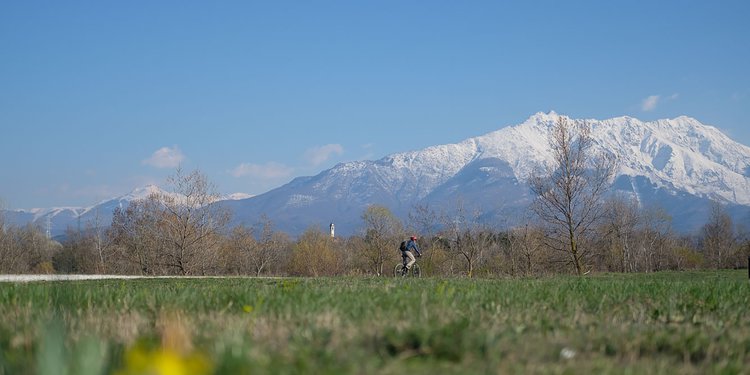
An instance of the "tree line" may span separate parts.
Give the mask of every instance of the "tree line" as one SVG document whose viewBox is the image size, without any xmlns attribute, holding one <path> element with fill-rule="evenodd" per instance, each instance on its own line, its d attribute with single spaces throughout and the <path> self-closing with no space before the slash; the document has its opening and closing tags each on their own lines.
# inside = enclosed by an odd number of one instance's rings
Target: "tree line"
<svg viewBox="0 0 750 375">
<path fill-rule="evenodd" d="M 590 130 L 585 122 L 570 122 L 562 117 L 552 130 L 551 145 L 555 163 L 535 172 L 528 180 L 536 198 L 522 224 L 509 229 L 498 229 L 480 220 L 481 212 L 469 212 L 459 204 L 450 214 L 419 205 L 414 207 L 405 223 L 384 206 L 372 205 L 363 210 L 360 233 L 346 237 L 332 237 L 320 228 L 311 227 L 295 239 L 276 229 L 269 218 L 260 216 L 255 224 L 230 227 L 230 212 L 215 204 L 219 198 L 216 187 L 199 171 L 187 173 L 179 169 L 167 180 L 170 193 L 158 193 L 115 210 L 111 224 L 106 227 L 94 224 L 82 229 L 69 229 L 61 243 L 48 239 L 40 229 L 31 225 L 13 227 L 0 220 L 0 273 L 79 273 L 88 274 L 307 276 L 359 275 L 388 276 L 401 259 L 398 244 L 409 235 L 417 233 L 424 256 L 418 260 L 425 274 L 435 276 L 500 277 L 569 273 L 583 275 L 592 272 L 651 272 L 667 270 L 746 268 L 750 249 L 749 229 L 735 224 L 723 205 L 714 202 L 707 222 L 696 235 L 679 235 L 673 230 L 670 217 L 658 208 L 641 207 L 634 197 L 608 194 L 606 188 L 616 166 L 616 158 L 592 153 Z"/>
<path fill-rule="evenodd" d="M 361 234 L 333 238 L 322 229 L 311 227 L 295 239 L 274 229 L 271 220 L 262 217 L 252 226 L 222 227 L 226 217 L 175 211 L 154 196 L 117 211 L 109 228 L 70 229 L 62 242 L 48 239 L 42 230 L 31 225 L 20 227 L 5 226 L 0 233 L 0 273 L 43 273 L 167 275 L 329 276 L 342 275 L 391 275 L 394 267 L 401 260 L 397 245 L 412 232 L 421 234 L 418 242 L 424 254 L 418 261 L 426 275 L 437 276 L 500 277 L 534 276 L 577 272 L 571 253 L 554 245 L 558 240 L 552 239 L 543 226 L 531 221 L 508 230 L 496 230 L 478 220 L 478 215 L 462 213 L 448 217 L 431 211 L 428 207 L 418 207 L 415 211 L 429 214 L 404 224 L 385 207 L 372 205 L 364 211 Z M 714 205 L 709 221 L 699 234 L 689 236 L 676 234 L 671 228 L 668 215 L 658 210 L 642 210 L 634 202 L 619 198 L 609 200 L 607 214 L 588 235 L 579 239 L 578 248 L 582 272 L 652 272 L 666 270 L 744 268 L 750 255 L 750 237 L 737 227 L 721 205 Z"/>
</svg>

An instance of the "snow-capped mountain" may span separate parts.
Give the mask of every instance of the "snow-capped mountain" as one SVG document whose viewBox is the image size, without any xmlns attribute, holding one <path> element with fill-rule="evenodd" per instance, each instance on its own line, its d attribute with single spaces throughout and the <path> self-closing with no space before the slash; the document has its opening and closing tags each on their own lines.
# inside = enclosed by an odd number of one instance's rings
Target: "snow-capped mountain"
<svg viewBox="0 0 750 375">
<path fill-rule="evenodd" d="M 105 227 L 110 225 L 115 209 L 119 207 L 124 208 L 134 201 L 144 200 L 153 195 L 166 196 L 173 198 L 177 202 L 183 202 L 185 198 L 176 193 L 168 192 L 155 185 L 151 184 L 133 190 L 127 194 L 114 198 L 103 200 L 89 207 L 67 207 L 6 210 L 1 211 L 8 224 L 19 226 L 31 224 L 45 231 L 49 228 L 51 236 L 60 236 L 68 229 L 84 229 L 94 227 Z M 222 201 L 227 201 L 252 198 L 252 195 L 241 193 L 234 193 L 218 198 Z"/>
<path fill-rule="evenodd" d="M 133 201 L 145 199 L 153 194 L 171 194 L 154 185 L 148 185 L 143 187 L 135 189 L 129 193 L 119 197 L 103 200 L 89 207 L 36 208 L 28 210 L 20 209 L 3 211 L 5 218 L 9 224 L 21 226 L 29 224 L 35 225 L 45 231 L 49 229 L 51 236 L 63 235 L 68 228 L 76 229 L 77 228 L 84 229 L 88 227 L 101 227 L 110 225 L 114 211 L 118 207 L 126 207 Z"/>
<path fill-rule="evenodd" d="M 222 197 L 221 200 L 239 200 L 251 198 L 253 197 L 253 195 L 244 193 L 233 193 Z"/>
<path fill-rule="evenodd" d="M 516 215 L 524 211 L 531 199 L 526 181 L 533 171 L 554 164 L 549 141 L 550 130 L 560 115 L 551 112 L 535 114 L 523 123 L 454 144 L 434 146 L 422 150 L 393 154 L 376 161 L 358 161 L 340 164 L 315 176 L 297 178 L 288 184 L 253 198 L 225 203 L 234 211 L 237 222 L 252 223 L 261 214 L 266 214 L 281 228 L 297 234 L 311 225 L 326 225 L 330 221 L 335 222 L 340 233 L 349 233 L 362 226 L 360 216 L 369 204 L 385 205 L 404 219 L 415 204 L 426 204 L 438 210 L 448 210 L 460 203 L 465 209 L 480 210 L 486 220 L 505 221 L 499 224 L 511 225 Z M 679 118 L 645 122 L 628 116 L 604 120 L 586 120 L 591 126 L 595 150 L 614 154 L 618 160 L 618 169 L 613 184 L 614 189 L 631 193 L 644 205 L 658 205 L 672 215 L 675 228 L 684 232 L 693 231 L 705 222 L 709 201 L 713 199 L 726 203 L 737 220 L 750 222 L 750 148 L 735 142 L 715 128 L 685 116 Z"/>
<path fill-rule="evenodd" d="M 119 207 L 124 208 L 134 201 L 144 200 L 153 195 L 168 196 L 173 198 L 177 202 L 185 201 L 183 197 L 178 194 L 166 191 L 155 185 L 150 184 L 133 190 L 127 194 L 114 198 L 103 200 L 89 207 L 36 208 L 27 210 L 20 209 L 12 210 L 6 210 L 2 212 L 9 224 L 20 226 L 31 224 L 36 226 L 45 231 L 49 228 L 51 236 L 63 235 L 68 228 L 77 229 L 83 229 L 91 227 L 105 227 L 110 225 L 115 209 Z M 219 199 L 223 201 L 227 201 L 252 198 L 252 195 L 241 193 L 232 193 Z"/>
<path fill-rule="evenodd" d="M 426 205 L 436 211 L 449 213 L 460 204 L 466 212 L 481 212 L 482 219 L 499 226 L 513 226 L 533 199 L 526 182 L 532 172 L 552 165 L 554 161 L 549 143 L 550 131 L 560 115 L 551 112 L 535 114 L 521 124 L 452 144 L 434 146 L 419 150 L 393 154 L 380 159 L 342 163 L 315 176 L 297 178 L 287 184 L 255 197 L 239 193 L 222 197 L 220 203 L 233 211 L 235 224 L 256 224 L 262 214 L 268 216 L 278 229 L 295 235 L 312 226 L 325 229 L 333 221 L 339 234 L 351 234 L 362 227 L 361 215 L 370 204 L 384 205 L 405 221 L 415 205 Z M 737 223 L 750 225 L 750 147 L 737 143 L 713 127 L 685 116 L 677 118 L 646 122 L 630 117 L 621 117 L 605 120 L 586 120 L 591 126 L 595 152 L 608 152 L 617 158 L 618 170 L 612 182 L 613 190 L 632 195 L 642 206 L 663 208 L 671 216 L 674 228 L 683 233 L 693 232 L 706 222 L 711 199 L 724 203 Z M 87 225 L 109 225 L 114 209 L 155 193 L 171 194 L 151 185 L 86 208 L 71 207 L 4 211 L 6 221 L 18 225 L 31 223 L 45 229 L 49 220 L 52 235 L 62 234 L 68 228 L 83 228 Z"/>
</svg>

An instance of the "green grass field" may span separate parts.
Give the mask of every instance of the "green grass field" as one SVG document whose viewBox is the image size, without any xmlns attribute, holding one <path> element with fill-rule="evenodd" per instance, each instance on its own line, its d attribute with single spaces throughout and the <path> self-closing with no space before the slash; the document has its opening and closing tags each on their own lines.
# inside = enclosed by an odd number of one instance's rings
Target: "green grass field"
<svg viewBox="0 0 750 375">
<path fill-rule="evenodd" d="M 697 373 L 745 373 L 750 366 L 750 285 L 746 271 L 723 271 L 499 280 L 348 278 L 286 279 L 170 279 L 16 283 L 0 284 L 0 374 L 130 374 L 145 373 L 176 374 L 351 373 L 362 374 L 571 373 Z"/>
</svg>

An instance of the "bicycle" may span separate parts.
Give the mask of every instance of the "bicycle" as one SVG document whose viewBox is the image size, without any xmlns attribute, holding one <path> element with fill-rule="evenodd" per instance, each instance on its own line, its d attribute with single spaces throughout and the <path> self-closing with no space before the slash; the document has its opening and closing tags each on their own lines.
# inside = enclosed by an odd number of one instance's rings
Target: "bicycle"
<svg viewBox="0 0 750 375">
<path fill-rule="evenodd" d="M 410 269 L 408 274 L 403 274 L 403 270 L 405 266 L 402 261 L 396 265 L 394 269 L 394 277 L 404 277 L 409 276 L 417 278 L 421 278 L 421 269 L 417 263 L 414 263 Z"/>
</svg>

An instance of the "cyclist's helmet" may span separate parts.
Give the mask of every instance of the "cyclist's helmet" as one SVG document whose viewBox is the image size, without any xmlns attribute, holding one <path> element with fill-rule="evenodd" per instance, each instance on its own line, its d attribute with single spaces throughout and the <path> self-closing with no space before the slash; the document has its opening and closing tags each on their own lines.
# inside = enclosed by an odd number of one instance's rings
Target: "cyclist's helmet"
<svg viewBox="0 0 750 375">
<path fill-rule="evenodd" d="M 413 235 L 409 238 L 412 240 L 417 240 L 417 237 Z"/>
</svg>

